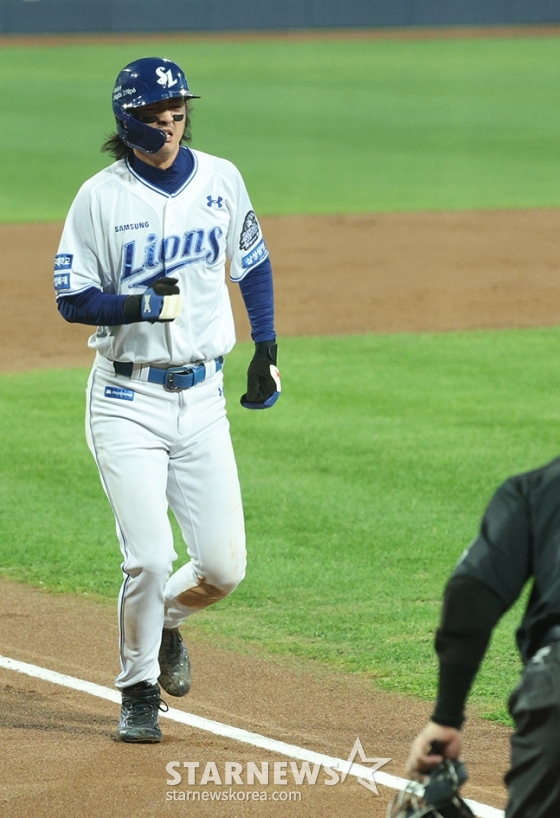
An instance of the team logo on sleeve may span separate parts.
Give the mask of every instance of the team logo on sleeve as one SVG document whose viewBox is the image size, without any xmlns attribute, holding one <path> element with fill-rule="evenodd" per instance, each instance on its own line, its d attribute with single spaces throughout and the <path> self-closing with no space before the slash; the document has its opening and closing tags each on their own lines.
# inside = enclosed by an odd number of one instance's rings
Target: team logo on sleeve
<svg viewBox="0 0 560 818">
<path fill-rule="evenodd" d="M 256 215 L 253 211 L 249 211 L 245 217 L 240 238 L 239 248 L 244 251 L 249 250 L 252 245 L 256 242 L 259 236 L 259 227 Z"/>
</svg>

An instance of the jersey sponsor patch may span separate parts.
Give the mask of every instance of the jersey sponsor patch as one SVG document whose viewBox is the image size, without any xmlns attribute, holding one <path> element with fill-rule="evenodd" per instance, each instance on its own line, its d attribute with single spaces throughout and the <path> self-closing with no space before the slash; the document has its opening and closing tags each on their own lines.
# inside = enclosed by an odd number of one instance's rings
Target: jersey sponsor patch
<svg viewBox="0 0 560 818">
<path fill-rule="evenodd" d="M 145 220 L 147 221 L 143 221 L 126 224 L 116 225 L 114 227 L 114 232 L 116 233 L 134 230 L 147 229 L 150 225 L 149 221 Z"/>
<path fill-rule="evenodd" d="M 56 254 L 54 261 L 54 268 L 55 272 L 62 270 L 71 269 L 72 266 L 73 256 L 72 254 Z"/>
<path fill-rule="evenodd" d="M 248 269 L 265 258 L 268 253 L 264 240 L 261 239 L 258 245 L 248 254 L 242 257 L 242 264 L 244 269 Z"/>
<path fill-rule="evenodd" d="M 239 245 L 240 250 L 248 250 L 257 241 L 259 234 L 259 227 L 256 215 L 251 209 L 246 215 L 244 220 Z"/>
<path fill-rule="evenodd" d="M 133 390 L 127 389 L 120 387 L 106 386 L 104 391 L 104 395 L 109 398 L 116 399 L 132 401 L 134 398 L 135 394 Z"/>
<path fill-rule="evenodd" d="M 56 292 L 58 292 L 70 289 L 70 273 L 55 273 L 54 278 L 54 287 Z"/>
</svg>

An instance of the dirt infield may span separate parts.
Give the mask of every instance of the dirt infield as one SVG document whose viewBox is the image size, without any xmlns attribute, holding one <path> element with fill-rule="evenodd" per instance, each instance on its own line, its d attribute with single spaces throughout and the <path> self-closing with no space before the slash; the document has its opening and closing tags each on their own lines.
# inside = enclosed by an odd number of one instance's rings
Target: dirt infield
<svg viewBox="0 0 560 818">
<path fill-rule="evenodd" d="M 275 269 L 278 332 L 280 336 L 554 325 L 560 321 L 560 281 L 556 270 L 560 251 L 560 209 L 463 213 L 271 218 L 261 220 Z M 33 814 L 52 818 L 190 815 L 328 818 L 362 815 L 381 818 L 393 791 L 382 787 L 377 797 L 353 779 L 337 785 L 278 785 L 259 788 L 265 791 L 298 791 L 302 801 L 196 802 L 167 801 L 166 764 L 173 760 L 214 763 L 283 761 L 281 756 L 164 720 L 165 741 L 159 746 L 125 746 L 111 741 L 119 706 L 6 670 L 0 670 L 0 736 L 3 752 L 0 786 L 0 814 L 18 818 Z M 369 680 L 335 673 L 311 663 L 274 660 L 256 653 L 238 654 L 189 638 L 195 673 L 193 692 L 172 706 L 323 753 L 346 759 L 358 735 L 368 756 L 393 758 L 382 770 L 400 777 L 410 741 L 429 713 L 429 705 L 374 691 Z M 86 346 L 88 328 L 66 325 L 55 310 L 52 286 L 52 262 L 61 229 L 60 224 L 0 226 L 0 251 L 5 264 L 0 371 L 89 365 L 93 356 Z M 115 609 L 83 598 L 57 596 L 0 580 L 0 654 L 111 687 L 118 669 Z M 508 729 L 470 717 L 465 752 L 472 777 L 464 793 L 478 801 L 502 808 L 505 796 L 501 778 L 508 761 Z M 236 287 L 232 291 L 240 339 L 248 338 L 248 328 Z M 213 784 L 198 791 L 225 789 Z M 234 785 L 233 791 L 253 789 Z"/>
<path fill-rule="evenodd" d="M 118 705 L 0 668 L 0 740 L 2 744 L 2 778 L 0 782 L 0 814 L 15 818 L 28 818 L 29 814 L 54 818 L 138 818 L 142 816 L 232 816 L 326 818 L 382 818 L 393 791 L 380 785 L 378 797 L 353 779 L 329 787 L 322 772 L 316 785 L 296 786 L 290 775 L 285 785 L 263 786 L 233 786 L 234 792 L 265 791 L 270 801 L 220 803 L 167 801 L 167 791 L 229 791 L 231 787 L 215 785 L 168 786 L 166 766 L 170 761 L 199 762 L 201 773 L 209 762 L 214 762 L 223 780 L 224 762 L 271 764 L 287 760 L 283 756 L 161 719 L 164 740 L 161 745 L 126 746 L 110 740 L 118 718 Z M 189 639 L 194 671 L 193 689 L 186 699 L 168 701 L 173 707 L 345 760 L 358 736 L 368 756 L 394 759 L 381 769 L 401 777 L 408 746 L 417 728 L 429 716 L 429 705 L 372 691 L 367 680 L 330 672 L 313 664 L 240 654 Z M 110 687 L 118 670 L 115 608 L 68 596 L 57 596 L 0 580 L 0 654 Z M 480 802 L 500 807 L 504 801 L 501 774 L 507 762 L 507 729 L 473 718 L 469 723 L 466 751 L 472 780 L 464 793 Z M 301 801 L 273 802 L 273 792 L 299 793 Z"/>
<path fill-rule="evenodd" d="M 261 220 L 274 267 L 277 328 L 279 336 L 415 331 L 443 331 L 463 329 L 548 326 L 560 323 L 560 278 L 556 272 L 560 255 L 560 210 L 530 210 L 305 217 L 269 217 Z M 0 225 L 0 251 L 5 270 L 3 288 L 3 342 L 0 348 L 0 371 L 17 371 L 23 368 L 89 366 L 93 357 L 86 344 L 91 328 L 66 324 L 57 314 L 52 286 L 52 267 L 62 225 L 54 224 Z M 249 339 L 248 322 L 237 285 L 230 287 L 240 341 Z"/>
</svg>

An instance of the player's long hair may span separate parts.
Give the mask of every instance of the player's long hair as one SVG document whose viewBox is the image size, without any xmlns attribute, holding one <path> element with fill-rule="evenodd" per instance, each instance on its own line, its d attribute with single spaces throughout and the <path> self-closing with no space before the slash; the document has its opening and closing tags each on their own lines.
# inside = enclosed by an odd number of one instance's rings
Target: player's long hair
<svg viewBox="0 0 560 818">
<path fill-rule="evenodd" d="M 133 151 L 122 139 L 117 132 L 107 137 L 100 150 L 113 156 L 115 160 L 119 160 L 125 158 L 130 155 Z M 185 130 L 181 142 L 187 144 L 191 141 L 192 137 L 191 132 L 191 127 L 190 104 L 187 103 L 185 107 Z"/>
</svg>

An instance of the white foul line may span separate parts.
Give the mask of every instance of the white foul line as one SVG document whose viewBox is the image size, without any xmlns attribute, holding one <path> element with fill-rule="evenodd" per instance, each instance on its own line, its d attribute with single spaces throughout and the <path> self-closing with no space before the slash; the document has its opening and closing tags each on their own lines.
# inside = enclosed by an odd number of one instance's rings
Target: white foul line
<svg viewBox="0 0 560 818">
<path fill-rule="evenodd" d="M 239 728 L 202 717 L 173 708 L 165 712 L 161 712 L 161 716 L 197 729 L 225 737 L 289 757 L 315 763 L 371 781 L 371 768 L 345 760 L 325 755 Z M 121 695 L 118 690 L 104 687 L 100 685 L 31 664 L 19 661 L 0 655 L 0 667 L 17 672 L 119 704 L 121 703 Z M 479 818 L 504 818 L 504 811 L 468 799 L 464 799 Z M 375 782 L 393 789 L 401 790 L 408 784 L 408 780 L 377 770 L 375 770 Z"/>
</svg>

